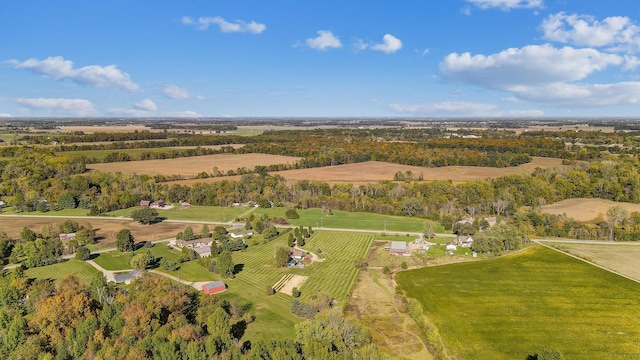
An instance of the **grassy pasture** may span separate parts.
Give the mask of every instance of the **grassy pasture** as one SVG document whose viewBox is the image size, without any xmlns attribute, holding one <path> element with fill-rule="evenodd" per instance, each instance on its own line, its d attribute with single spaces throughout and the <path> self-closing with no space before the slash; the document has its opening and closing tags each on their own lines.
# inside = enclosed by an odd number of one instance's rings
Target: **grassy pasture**
<svg viewBox="0 0 640 360">
<path fill-rule="evenodd" d="M 54 279 L 61 279 L 70 274 L 76 274 L 80 280 L 89 283 L 99 271 L 85 262 L 74 259 L 71 259 L 60 263 L 47 266 L 27 269 L 25 272 L 26 276 L 31 278 Z"/>
<path fill-rule="evenodd" d="M 270 165 L 294 163 L 300 160 L 300 158 L 287 156 L 260 154 L 256 153 L 254 154 L 220 154 L 156 160 L 131 161 L 111 163 L 91 164 L 87 165 L 87 169 L 105 172 L 120 172 L 127 175 L 138 174 L 145 174 L 150 176 L 159 175 L 180 175 L 186 178 L 193 178 L 203 171 L 209 173 L 216 167 L 222 172 L 243 167 L 253 170 L 255 166 L 259 165 L 266 166 Z"/>
<path fill-rule="evenodd" d="M 178 251 L 168 249 L 165 243 L 159 243 L 150 248 L 142 247 L 133 252 L 128 252 L 112 251 L 99 254 L 94 260 L 96 263 L 105 269 L 113 271 L 129 269 L 132 267 L 129 264 L 131 257 L 136 254 L 151 252 L 152 255 L 157 258 L 165 258 L 171 262 L 177 262 L 180 256 Z"/>
<path fill-rule="evenodd" d="M 640 244 L 633 242 L 624 243 L 600 244 L 557 243 L 553 243 L 553 246 L 571 254 L 582 258 L 636 279 L 640 280 L 640 269 L 638 266 L 638 260 L 640 257 Z"/>
<path fill-rule="evenodd" d="M 356 229 L 378 231 L 385 231 L 391 233 L 398 233 L 398 235 L 406 235 L 406 232 L 422 232 L 424 227 L 424 219 L 395 216 L 368 213 L 350 212 L 335 210 L 331 216 L 327 216 L 322 209 L 312 208 L 314 209 L 298 210 L 299 219 L 289 220 L 290 223 L 297 226 L 301 225 L 306 227 L 310 226 L 313 228 L 320 227 L 340 229 Z M 265 213 L 272 217 L 278 216 L 285 218 L 285 208 L 273 208 L 265 209 L 259 208 L 254 211 L 255 214 Z M 444 229 L 439 226 L 436 232 L 444 232 Z"/>
<path fill-rule="evenodd" d="M 560 351 L 566 359 L 627 359 L 640 357 L 640 344 L 637 340 L 640 332 L 640 299 L 637 295 L 640 290 L 640 284 L 543 247 L 534 247 L 498 259 L 423 268 L 396 274 L 396 280 L 409 295 L 422 303 L 426 314 L 436 325 L 450 354 L 456 358 L 473 359 L 521 359 L 545 348 L 554 348 Z"/>
</svg>

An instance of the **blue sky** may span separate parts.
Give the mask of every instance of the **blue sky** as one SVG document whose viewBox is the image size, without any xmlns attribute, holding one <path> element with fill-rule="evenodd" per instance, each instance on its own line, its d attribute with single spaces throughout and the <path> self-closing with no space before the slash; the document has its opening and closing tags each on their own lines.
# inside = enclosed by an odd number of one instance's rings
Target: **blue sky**
<svg viewBox="0 0 640 360">
<path fill-rule="evenodd" d="M 163 117 L 167 116 L 400 117 L 447 117 L 638 116 L 640 112 L 640 9 L 637 0 L 428 0 L 397 1 L 233 0 L 150 1 L 146 0 L 75 1 L 23 0 L 0 3 L 0 117 L 56 116 Z"/>
</svg>

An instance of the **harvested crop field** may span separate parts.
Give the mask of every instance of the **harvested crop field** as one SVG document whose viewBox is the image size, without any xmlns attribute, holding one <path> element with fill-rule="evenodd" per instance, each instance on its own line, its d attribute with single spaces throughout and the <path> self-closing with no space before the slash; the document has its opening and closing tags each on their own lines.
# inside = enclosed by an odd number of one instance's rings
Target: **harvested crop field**
<svg viewBox="0 0 640 360">
<path fill-rule="evenodd" d="M 430 168 L 381 162 L 373 161 L 319 168 L 281 171 L 277 173 L 290 181 L 307 180 L 317 180 L 331 182 L 358 182 L 392 180 L 398 171 L 411 171 L 416 177 L 422 174 L 424 180 L 450 180 L 456 182 L 462 182 L 480 179 L 493 178 L 514 174 L 531 173 L 536 167 L 545 168 L 562 166 L 561 159 L 547 158 L 533 158 L 533 162 L 516 167 L 500 168 L 464 166 L 452 166 L 436 168 Z"/>
<path fill-rule="evenodd" d="M 180 175 L 186 178 L 192 178 L 202 172 L 210 173 L 215 166 L 222 172 L 225 172 L 243 167 L 253 170 L 255 166 L 259 165 L 264 166 L 280 164 L 291 164 L 300 160 L 301 158 L 287 156 L 260 154 L 217 154 L 213 155 L 187 157 L 170 159 L 135 161 L 110 163 L 92 164 L 87 166 L 87 169 L 104 172 L 120 172 L 124 174 L 168 175 Z"/>
<path fill-rule="evenodd" d="M 590 221 L 599 218 L 605 219 L 607 211 L 610 207 L 621 206 L 629 212 L 640 212 L 640 204 L 636 204 L 610 201 L 610 200 L 586 198 L 575 198 L 565 200 L 548 205 L 542 206 L 542 213 L 556 214 L 558 215 L 565 214 L 570 218 L 580 221 Z"/>
<path fill-rule="evenodd" d="M 129 228 L 134 237 L 136 242 L 145 241 L 155 241 L 174 237 L 177 233 L 183 231 L 187 224 L 197 231 L 203 226 L 199 224 L 194 224 L 174 223 L 164 222 L 151 225 L 143 225 L 135 221 L 114 218 L 110 219 L 90 218 L 71 218 L 81 225 L 86 224 L 91 224 L 92 228 L 96 231 L 97 244 L 103 248 L 107 248 L 115 246 L 115 240 L 117 232 L 124 228 Z M 39 216 L 2 216 L 0 219 L 0 232 L 5 232 L 11 239 L 19 239 L 21 230 L 26 226 L 36 232 L 40 232 L 43 226 L 51 225 L 55 227 L 63 223 L 68 217 L 54 218 L 50 218 Z"/>
<path fill-rule="evenodd" d="M 245 146 L 245 144 L 227 144 L 223 145 L 214 145 L 192 146 L 185 146 L 165 147 L 168 149 L 194 149 L 199 148 L 208 149 L 219 150 L 224 147 L 232 147 L 233 149 L 237 149 Z"/>
<path fill-rule="evenodd" d="M 136 131 L 160 132 L 164 129 L 153 129 L 149 127 L 142 125 L 115 125 L 111 126 L 59 126 L 59 132 L 65 132 L 63 133 L 81 131 L 85 133 L 128 133 Z"/>
<path fill-rule="evenodd" d="M 582 258 L 635 279 L 640 280 L 640 269 L 638 266 L 638 260 L 640 257 L 640 244 L 636 243 L 615 243 L 602 245 L 598 244 L 589 244 L 563 243 L 561 244 L 556 244 L 556 247 L 571 254 Z"/>
</svg>

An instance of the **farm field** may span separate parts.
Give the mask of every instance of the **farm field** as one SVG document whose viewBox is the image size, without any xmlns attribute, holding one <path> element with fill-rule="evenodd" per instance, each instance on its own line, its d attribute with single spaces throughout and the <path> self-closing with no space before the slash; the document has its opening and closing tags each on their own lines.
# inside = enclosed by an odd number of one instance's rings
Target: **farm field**
<svg viewBox="0 0 640 360">
<path fill-rule="evenodd" d="M 127 228 L 131 230 L 136 242 L 145 241 L 154 241 L 169 238 L 174 236 L 179 232 L 184 230 L 185 224 L 164 222 L 152 225 L 143 225 L 133 221 L 120 219 L 105 219 L 98 217 L 92 218 L 72 219 L 80 224 L 90 224 L 96 232 L 97 241 L 95 245 L 91 245 L 91 249 L 115 247 L 115 234 L 123 228 Z M 6 232 L 8 236 L 16 239 L 20 238 L 20 232 L 25 226 L 37 232 L 45 225 L 51 225 L 56 226 L 62 224 L 67 218 L 47 218 L 39 216 L 3 216 L 0 216 L 0 232 Z M 195 231 L 199 231 L 202 225 L 200 224 L 190 224 Z"/>
<path fill-rule="evenodd" d="M 192 205 L 188 208 L 181 208 L 179 204 L 177 204 L 172 208 L 160 209 L 156 209 L 158 212 L 158 216 L 172 220 L 199 221 L 222 222 L 234 221 L 237 216 L 254 209 L 251 207 L 228 207 L 202 206 Z M 117 210 L 107 213 L 108 216 L 119 217 L 129 217 L 133 211 L 140 209 L 139 205 L 126 209 Z"/>
<path fill-rule="evenodd" d="M 566 359 L 627 359 L 640 357 L 640 344 L 636 341 L 640 330 L 640 299 L 636 296 L 640 290 L 640 284 L 544 247 L 533 247 L 522 251 L 496 259 L 431 267 L 397 273 L 396 280 L 410 296 L 421 302 L 427 315 L 436 326 L 449 353 L 455 358 L 474 359 L 522 359 L 545 348 L 554 348 L 562 353 Z"/>
<path fill-rule="evenodd" d="M 636 279 L 640 280 L 640 267 L 638 267 L 638 260 L 640 257 L 640 244 L 635 243 L 614 243 L 609 245 L 591 244 L 563 243 L 555 243 L 554 246 L 573 255 L 583 258 L 592 262 Z"/>
<path fill-rule="evenodd" d="M 273 172 L 269 174 L 279 175 L 290 181 L 311 180 L 324 181 L 331 184 L 342 183 L 352 183 L 356 185 L 382 181 L 392 181 L 398 171 L 410 171 L 416 176 L 422 174 L 425 181 L 442 180 L 448 180 L 458 183 L 479 179 L 494 178 L 515 174 L 532 173 L 536 167 L 544 168 L 563 167 L 561 159 L 534 157 L 531 163 L 521 165 L 516 167 L 500 168 L 465 166 L 452 166 L 436 168 L 430 168 L 373 161 L 316 168 L 288 170 Z M 199 182 L 210 183 L 229 179 L 238 180 L 233 178 L 218 177 L 214 178 L 178 180 L 169 182 L 184 185 L 192 185 Z"/>
<path fill-rule="evenodd" d="M 57 280 L 71 274 L 76 274 L 81 281 L 88 283 L 99 273 L 97 269 L 85 262 L 74 259 L 71 259 L 60 263 L 42 267 L 32 268 L 25 270 L 25 275 L 30 278 L 53 279 Z"/>
<path fill-rule="evenodd" d="M 108 172 L 120 172 L 124 174 L 144 174 L 152 176 L 157 175 L 180 175 L 184 177 L 193 177 L 202 172 L 211 172 L 215 166 L 222 172 L 243 167 L 253 170 L 254 167 L 259 165 L 264 166 L 280 164 L 289 164 L 297 162 L 301 158 L 277 155 L 257 154 L 215 154 L 217 155 L 196 156 L 183 158 L 169 159 L 136 161 L 94 164 L 87 165 L 88 169 L 97 171 Z"/>
<path fill-rule="evenodd" d="M 451 166 L 436 168 L 431 168 L 372 161 L 318 168 L 279 171 L 276 173 L 291 181 L 310 180 L 326 181 L 330 183 L 345 182 L 364 182 L 393 180 L 395 174 L 400 171 L 410 171 L 416 176 L 423 175 L 424 180 L 428 181 L 435 180 L 450 180 L 454 182 L 464 182 L 472 180 L 500 177 L 515 174 L 531 173 L 538 167 L 542 168 L 561 167 L 562 159 L 534 157 L 532 162 L 515 167 L 501 168 L 466 166 Z"/>
<path fill-rule="evenodd" d="M 301 217 L 298 219 L 288 220 L 292 225 L 309 227 L 310 226 L 314 228 L 319 227 L 338 229 L 356 229 L 376 231 L 385 231 L 389 233 L 397 233 L 404 236 L 408 232 L 422 232 L 424 228 L 424 219 L 377 214 L 371 213 L 349 212 L 337 210 L 332 211 L 333 215 L 329 216 L 321 209 L 315 208 L 310 209 L 296 210 Z M 257 215 L 265 213 L 272 217 L 281 217 L 285 218 L 285 208 L 257 208 L 253 213 Z M 445 230 L 439 225 L 436 232 L 445 232 Z"/>
<path fill-rule="evenodd" d="M 128 133 L 137 131 L 160 132 L 164 130 L 160 129 L 153 129 L 149 127 L 142 125 L 136 125 L 132 124 L 130 125 L 116 125 L 84 126 L 73 125 L 71 126 L 59 126 L 57 132 L 61 133 L 74 132 L 81 131 L 85 133 L 109 133 L 113 132 L 122 133 Z"/>
<path fill-rule="evenodd" d="M 556 214 L 558 215 L 565 214 L 570 218 L 580 221 L 590 221 L 600 217 L 604 220 L 608 209 L 614 206 L 621 206 L 629 212 L 640 212 L 640 204 L 636 204 L 620 202 L 615 202 L 610 200 L 586 198 L 573 198 L 542 206 L 541 211 L 543 213 Z"/>
</svg>

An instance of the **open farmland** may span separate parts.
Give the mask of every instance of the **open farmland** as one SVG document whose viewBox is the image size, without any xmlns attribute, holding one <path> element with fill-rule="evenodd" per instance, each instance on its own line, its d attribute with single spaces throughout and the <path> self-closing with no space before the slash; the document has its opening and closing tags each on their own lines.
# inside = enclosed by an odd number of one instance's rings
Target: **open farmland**
<svg viewBox="0 0 640 360">
<path fill-rule="evenodd" d="M 244 167 L 253 170 L 255 166 L 264 166 L 282 164 L 291 164 L 300 160 L 300 158 L 294 157 L 276 155 L 258 154 L 217 154 L 215 155 L 197 156 L 184 158 L 153 160 L 123 162 L 95 164 L 87 165 L 87 169 L 104 172 L 120 172 L 124 174 L 146 174 L 151 176 L 156 175 L 180 175 L 184 177 L 194 177 L 203 171 L 209 173 L 215 166 L 222 172 L 233 170 Z"/>
<path fill-rule="evenodd" d="M 47 266 L 27 269 L 25 272 L 26 276 L 31 278 L 48 279 L 54 279 L 56 280 L 61 279 L 71 274 L 75 274 L 82 281 L 86 283 L 90 283 L 98 273 L 96 269 L 88 263 L 74 259 L 70 259 L 59 263 Z"/>
<path fill-rule="evenodd" d="M 467 166 L 451 166 L 435 168 L 422 167 L 374 161 L 315 168 L 279 171 L 270 173 L 279 175 L 290 181 L 311 180 L 324 181 L 331 184 L 347 182 L 357 184 L 393 180 L 395 173 L 411 171 L 416 178 L 422 174 L 425 181 L 442 180 L 450 180 L 457 183 L 480 179 L 495 178 L 515 174 L 530 174 L 537 168 L 546 168 L 563 167 L 561 159 L 534 157 L 532 162 L 515 167 L 499 168 Z M 192 185 L 198 182 L 215 182 L 231 178 L 215 178 L 184 180 L 171 182 L 185 185 Z"/>
<path fill-rule="evenodd" d="M 80 131 L 86 133 L 128 133 L 138 131 L 161 132 L 164 130 L 160 129 L 153 129 L 144 125 L 137 125 L 132 124 L 128 125 L 111 125 L 89 126 L 79 126 L 75 125 L 67 126 L 59 126 L 57 132 L 65 133 L 76 132 Z"/>
<path fill-rule="evenodd" d="M 640 245 L 636 242 L 626 242 L 622 243 L 602 244 L 557 243 L 553 245 L 559 249 L 607 268 L 636 279 L 640 280 L 640 267 L 638 267 L 638 260 L 640 257 Z"/>
<path fill-rule="evenodd" d="M 557 202 L 553 204 L 542 206 L 541 211 L 543 213 L 556 214 L 558 215 L 565 214 L 570 218 L 580 221 L 590 221 L 597 218 L 606 219 L 607 210 L 611 207 L 617 206 L 621 206 L 629 212 L 640 212 L 640 204 L 636 204 L 620 202 L 615 202 L 610 200 L 586 198 L 574 198 Z"/>
<path fill-rule="evenodd" d="M 151 241 L 160 240 L 172 237 L 184 230 L 185 224 L 164 222 L 151 225 L 145 225 L 129 220 L 117 219 L 84 218 L 80 219 L 72 219 L 80 224 L 91 224 L 92 228 L 96 231 L 97 245 L 102 248 L 114 247 L 116 235 L 118 231 L 124 228 L 130 229 L 134 237 L 136 242 L 143 241 Z M 21 231 L 25 226 L 39 233 L 44 226 L 50 225 L 57 226 L 63 223 L 68 217 L 52 218 L 47 218 L 39 216 L 0 216 L 0 232 L 6 232 L 10 238 L 19 239 Z M 188 224 L 198 232 L 202 225 L 196 224 Z"/>
<path fill-rule="evenodd" d="M 541 247 L 535 247 L 497 259 L 430 267 L 397 273 L 396 280 L 410 296 L 422 303 L 425 313 L 437 327 L 448 352 L 456 358 L 473 359 L 522 359 L 545 348 L 556 348 L 567 359 L 628 359 L 640 357 L 640 345 L 637 340 L 640 330 L 640 300 L 637 295 L 640 290 L 640 284 L 549 249 Z"/>
</svg>

